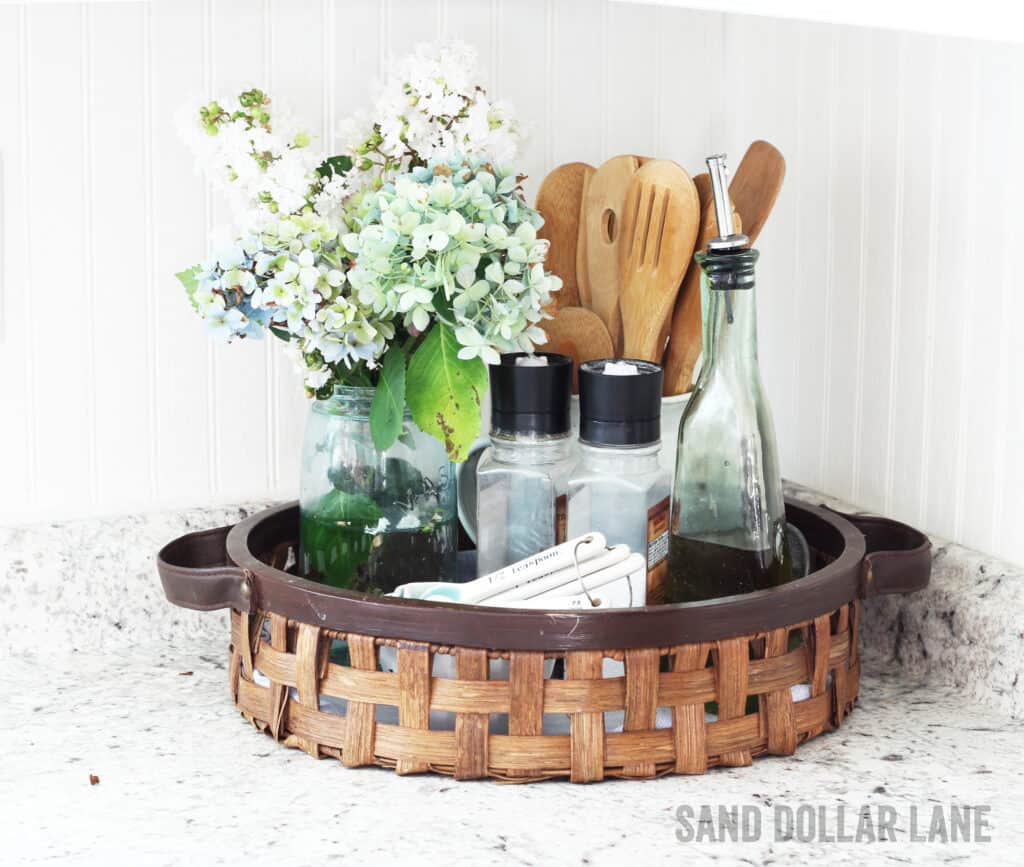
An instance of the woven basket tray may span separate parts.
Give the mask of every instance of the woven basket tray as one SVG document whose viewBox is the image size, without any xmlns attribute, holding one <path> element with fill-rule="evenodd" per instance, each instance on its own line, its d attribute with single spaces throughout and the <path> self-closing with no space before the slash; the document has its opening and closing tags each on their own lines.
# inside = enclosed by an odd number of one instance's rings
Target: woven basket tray
<svg viewBox="0 0 1024 867">
<path fill-rule="evenodd" d="M 648 778 L 667 773 L 702 773 L 711 765 L 743 766 L 762 754 L 789 755 L 804 741 L 838 727 L 857 699 L 860 670 L 858 651 L 860 600 L 875 594 L 913 591 L 928 584 L 931 546 L 919 531 L 886 519 L 851 516 L 788 501 L 787 516 L 808 538 L 814 572 L 780 588 L 702 603 L 592 612 L 553 612 L 479 607 L 361 595 L 323 586 L 282 570 L 294 558 L 299 522 L 295 503 L 261 513 L 234 526 L 182 536 L 159 552 L 158 566 L 166 595 L 175 604 L 201 610 L 231 607 L 230 691 L 237 708 L 250 722 L 282 743 L 350 766 L 381 765 L 403 774 L 434 771 L 465 779 L 488 777 L 519 782 L 565 776 L 578 783 L 613 777 Z"/>
</svg>

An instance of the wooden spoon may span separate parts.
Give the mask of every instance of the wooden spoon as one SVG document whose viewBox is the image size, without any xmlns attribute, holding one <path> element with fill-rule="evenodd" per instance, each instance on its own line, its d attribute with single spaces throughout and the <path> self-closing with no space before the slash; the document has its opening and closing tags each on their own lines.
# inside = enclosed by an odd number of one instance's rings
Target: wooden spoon
<svg viewBox="0 0 1024 867">
<path fill-rule="evenodd" d="M 785 176 L 785 161 L 781 153 L 772 144 L 758 139 L 750 145 L 733 175 L 729 188 L 729 196 L 736 211 L 741 217 L 745 233 L 753 245 L 775 204 Z"/>
<path fill-rule="evenodd" d="M 644 164 L 634 175 L 627 197 L 622 235 L 626 245 L 621 267 L 621 307 L 625 357 L 659 362 L 662 358 L 673 310 L 681 283 L 693 254 L 701 213 L 699 196 L 692 180 L 680 166 L 669 160 L 653 160 Z"/>
<path fill-rule="evenodd" d="M 549 313 L 566 306 L 578 306 L 580 302 L 576 262 L 576 255 L 582 199 L 586 178 L 594 172 L 594 168 L 586 163 L 574 162 L 556 167 L 544 178 L 536 197 L 536 208 L 544 218 L 544 225 L 538 232 L 538 236 L 548 240 L 550 244 L 545 264 L 546 269 L 561 278 L 563 285 L 561 290 L 555 294 Z"/>
<path fill-rule="evenodd" d="M 597 169 L 587 185 L 581 229 L 586 258 L 589 289 L 589 306 L 604 321 L 617 355 L 622 345 L 622 326 L 619 308 L 621 247 L 624 236 L 622 230 L 625 201 L 632 179 L 638 168 L 638 159 L 630 154 L 609 159 Z"/>
<path fill-rule="evenodd" d="M 613 358 L 615 354 L 611 339 L 605 326 L 598 315 L 590 310 L 580 307 L 563 307 L 553 319 L 538 323 L 548 336 L 548 342 L 542 345 L 543 351 L 561 353 L 574 359 L 573 378 L 573 393 L 578 393 L 578 369 L 580 364 L 591 360 Z"/>
<path fill-rule="evenodd" d="M 663 393 L 667 395 L 683 394 L 689 390 L 694 369 L 702 349 L 702 326 L 701 269 L 694 259 L 689 265 L 675 306 L 664 364 L 665 371 Z M 712 196 L 710 180 L 708 173 L 703 173 L 693 178 L 700 199 L 701 217 L 701 227 L 695 248 L 698 251 L 705 249 L 709 240 L 719 235 Z M 741 232 L 741 221 L 734 209 L 733 222 L 735 232 Z"/>
</svg>

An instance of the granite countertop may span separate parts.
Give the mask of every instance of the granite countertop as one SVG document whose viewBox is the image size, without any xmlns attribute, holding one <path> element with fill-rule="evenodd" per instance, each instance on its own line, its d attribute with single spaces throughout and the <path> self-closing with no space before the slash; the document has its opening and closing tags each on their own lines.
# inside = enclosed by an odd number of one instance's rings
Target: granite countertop
<svg viewBox="0 0 1024 867">
<path fill-rule="evenodd" d="M 875 600 L 865 606 L 861 701 L 840 730 L 803 745 L 792 758 L 762 758 L 746 769 L 713 769 L 707 775 L 579 786 L 560 782 L 512 786 L 431 776 L 403 777 L 375 768 L 351 770 L 280 746 L 248 725 L 231 706 L 225 672 L 227 631 L 225 616 L 182 611 L 164 603 L 151 560 L 159 545 L 190 529 L 232 522 L 261 504 L 241 507 L 0 530 L 0 599 L 7 627 L 0 635 L 0 721 L 8 735 L 0 763 L 0 847 L 6 864 L 66 859 L 72 863 L 209 864 L 436 863 L 602 864 L 711 862 L 788 863 L 943 862 L 1010 863 L 1024 842 L 1018 819 L 1024 787 L 1022 650 L 1020 570 L 936 539 L 933 586 L 911 598 Z M 941 843 L 942 829 L 933 827 L 931 843 L 910 836 L 927 837 L 937 814 L 950 832 L 951 809 L 976 806 L 987 841 Z M 870 842 L 835 840 L 837 833 L 855 837 L 862 812 L 874 831 L 888 818 L 894 839 Z M 736 808 L 756 839 L 731 841 L 718 809 Z M 699 824 L 705 804 L 713 821 Z"/>
</svg>

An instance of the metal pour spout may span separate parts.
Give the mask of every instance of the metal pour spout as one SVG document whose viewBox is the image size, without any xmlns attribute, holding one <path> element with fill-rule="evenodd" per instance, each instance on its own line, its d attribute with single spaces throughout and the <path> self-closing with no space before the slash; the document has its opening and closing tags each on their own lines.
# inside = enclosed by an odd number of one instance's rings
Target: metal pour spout
<svg viewBox="0 0 1024 867">
<path fill-rule="evenodd" d="M 708 250 L 725 251 L 749 247 L 749 239 L 746 235 L 733 232 L 732 206 L 728 195 L 728 171 L 726 165 L 726 154 L 710 155 L 706 160 L 709 172 L 719 236 L 708 240 Z"/>
</svg>

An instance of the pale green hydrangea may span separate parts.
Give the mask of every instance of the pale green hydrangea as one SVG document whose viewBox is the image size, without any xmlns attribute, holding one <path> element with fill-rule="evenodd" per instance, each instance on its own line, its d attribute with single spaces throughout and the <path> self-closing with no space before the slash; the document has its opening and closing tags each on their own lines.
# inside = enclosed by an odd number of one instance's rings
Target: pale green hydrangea
<svg viewBox="0 0 1024 867">
<path fill-rule="evenodd" d="M 221 251 L 194 273 L 195 286 L 191 293 L 193 305 L 215 335 L 227 341 L 251 336 L 258 337 L 264 326 L 290 342 L 293 355 L 305 370 L 307 391 L 317 393 L 354 366 L 363 363 L 372 368 L 394 335 L 393 316 L 381 315 L 353 296 L 346 280 L 347 256 L 339 247 L 337 227 L 308 209 L 265 224 L 259 233 L 246 236 Z"/>
<path fill-rule="evenodd" d="M 536 237 L 543 218 L 522 202 L 517 175 L 511 167 L 491 164 L 478 158 L 458 158 L 435 160 L 400 177 L 364 198 L 354 219 L 358 230 L 344 235 L 342 243 L 357 259 L 348 277 L 355 298 L 378 317 L 399 318 L 406 331 L 423 332 L 435 318 L 452 327 L 461 346 L 459 357 L 497 363 L 501 352 L 531 350 L 546 337 L 538 325 L 554 292 L 561 288 L 561 280 L 543 269 L 549 242 Z"/>
</svg>

